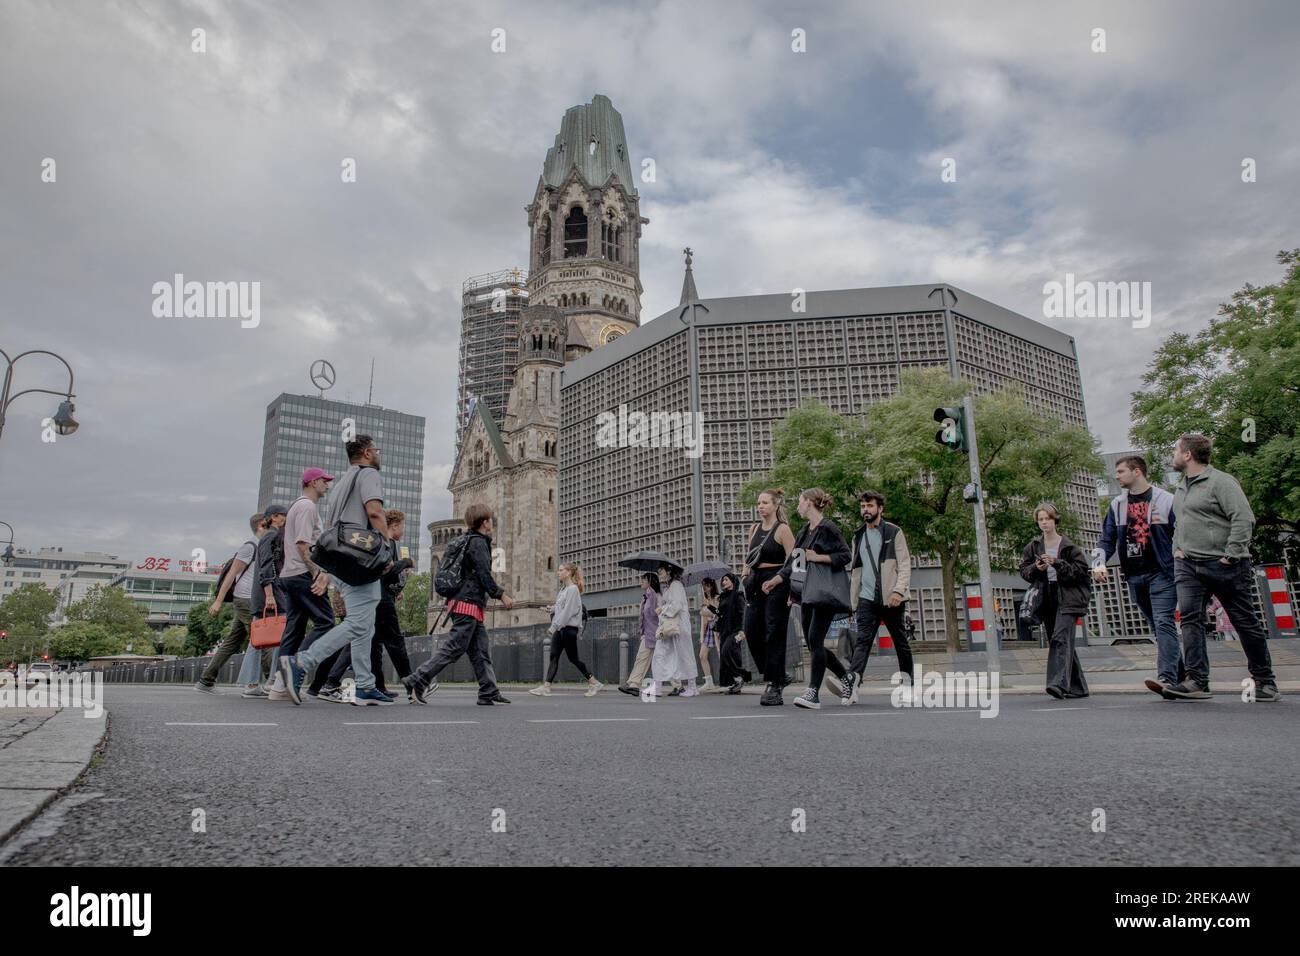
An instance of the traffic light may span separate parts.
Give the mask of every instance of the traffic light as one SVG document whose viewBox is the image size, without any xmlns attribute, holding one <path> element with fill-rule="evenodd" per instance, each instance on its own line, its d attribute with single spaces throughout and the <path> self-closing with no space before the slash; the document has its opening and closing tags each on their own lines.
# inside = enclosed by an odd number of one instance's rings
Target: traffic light
<svg viewBox="0 0 1300 956">
<path fill-rule="evenodd" d="M 0 640 L 5 640 L 8 636 L 8 632 L 4 630 L 0 630 Z"/>
<path fill-rule="evenodd" d="M 941 423 L 942 427 L 936 434 L 936 441 L 955 451 L 964 453 L 968 451 L 966 436 L 964 412 L 961 406 L 936 408 L 933 416 L 935 421 Z"/>
</svg>

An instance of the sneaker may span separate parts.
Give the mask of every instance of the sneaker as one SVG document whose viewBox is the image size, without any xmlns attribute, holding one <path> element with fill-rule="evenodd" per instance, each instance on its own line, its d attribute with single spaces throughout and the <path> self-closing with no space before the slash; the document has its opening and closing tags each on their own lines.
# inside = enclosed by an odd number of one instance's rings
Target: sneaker
<svg viewBox="0 0 1300 956">
<path fill-rule="evenodd" d="M 415 705 L 422 705 L 426 703 L 426 701 L 419 699 L 412 693 L 408 691 L 407 698 L 408 704 Z"/>
<path fill-rule="evenodd" d="M 1196 700 L 1211 699 L 1212 695 L 1207 685 L 1198 684 L 1192 677 L 1181 682 L 1168 688 L 1168 694 L 1174 698 Z"/>
<path fill-rule="evenodd" d="M 620 684 L 617 689 L 621 692 L 633 696 L 640 696 L 640 690 L 637 688 L 631 687 L 624 684 Z"/>
<path fill-rule="evenodd" d="M 423 704 L 427 702 L 427 698 L 433 694 L 438 689 L 439 685 L 437 681 L 433 681 L 426 684 L 413 673 L 400 680 L 410 696 L 414 698 L 416 702 Z"/>
<path fill-rule="evenodd" d="M 679 686 L 675 686 L 673 689 L 663 696 L 680 696 L 683 692 L 683 688 Z"/>
<path fill-rule="evenodd" d="M 498 691 L 490 700 L 493 704 L 509 704 L 513 702 Z"/>
<path fill-rule="evenodd" d="M 548 685 L 544 684 L 529 690 L 530 694 L 544 697 L 553 695 Z"/>
<path fill-rule="evenodd" d="M 477 705 L 484 706 L 490 706 L 494 704 L 494 699 L 490 698 L 481 698 L 481 697 L 476 700 Z"/>
<path fill-rule="evenodd" d="M 291 700 L 289 693 L 282 688 L 272 686 L 267 692 L 267 699 L 274 701 L 278 701 Z"/>
<path fill-rule="evenodd" d="M 304 690 L 300 691 L 301 696 L 303 696 L 315 699 L 319 697 L 323 689 L 316 689 L 309 686 Z"/>
<path fill-rule="evenodd" d="M 336 685 L 328 682 L 317 692 L 317 696 L 321 696 L 325 693 L 333 691 L 337 691 L 341 693 L 343 689 L 342 685 Z"/>
<path fill-rule="evenodd" d="M 816 710 L 821 708 L 818 692 L 815 688 L 809 687 L 803 694 L 795 698 L 793 702 L 794 706 L 807 709 L 812 709 Z"/>
<path fill-rule="evenodd" d="M 348 701 L 344 696 L 341 690 L 337 688 L 323 688 L 317 696 L 320 700 L 337 703 L 347 703 Z"/>
<path fill-rule="evenodd" d="M 593 697 L 601 691 L 604 685 L 598 681 L 590 682 L 588 690 L 584 694 L 585 697 Z"/>
<path fill-rule="evenodd" d="M 1176 699 L 1169 691 L 1170 685 L 1154 679 L 1146 679 L 1144 682 L 1145 687 L 1165 699 L 1170 700 Z"/>
<path fill-rule="evenodd" d="M 742 693 L 744 682 L 742 678 L 737 677 L 731 686 L 725 691 L 729 695 L 738 695 Z"/>
<path fill-rule="evenodd" d="M 760 701 L 760 706 L 780 706 L 784 703 L 782 695 L 782 686 L 775 684 L 768 684 L 764 691 Z"/>
<path fill-rule="evenodd" d="M 216 694 L 215 686 L 204 684 L 201 679 L 194 684 L 194 689 L 209 694 Z"/>
<path fill-rule="evenodd" d="M 296 655 L 282 655 L 279 659 L 280 671 L 284 679 L 285 691 L 289 699 L 296 705 L 301 705 L 301 687 L 306 675 L 305 669 L 298 665 Z"/>
<path fill-rule="evenodd" d="M 359 688 L 355 690 L 355 698 L 350 702 L 357 706 L 383 706 L 395 704 L 394 699 L 372 687 L 363 689 Z"/>
<path fill-rule="evenodd" d="M 825 675 L 823 683 L 823 688 L 830 694 L 836 697 L 844 697 L 844 685 L 839 678 L 828 671 Z"/>
<path fill-rule="evenodd" d="M 691 698 L 699 696 L 700 691 L 697 687 L 692 686 L 683 689 L 679 695 L 685 698 Z"/>
<path fill-rule="evenodd" d="M 1280 698 L 1280 693 L 1276 685 L 1271 683 L 1260 683 L 1256 682 L 1255 702 L 1277 702 Z"/>
<path fill-rule="evenodd" d="M 850 671 L 846 675 L 841 687 L 839 694 L 841 706 L 849 706 L 857 701 L 857 692 L 858 676 L 856 672 Z"/>
<path fill-rule="evenodd" d="M 265 699 L 269 697 L 269 693 L 259 685 L 255 685 L 245 689 L 241 696 L 247 699 Z"/>
</svg>

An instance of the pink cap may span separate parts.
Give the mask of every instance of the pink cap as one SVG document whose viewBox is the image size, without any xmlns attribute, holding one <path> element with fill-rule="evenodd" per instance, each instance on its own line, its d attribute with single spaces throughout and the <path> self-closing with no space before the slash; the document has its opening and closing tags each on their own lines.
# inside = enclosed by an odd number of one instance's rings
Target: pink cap
<svg viewBox="0 0 1300 956">
<path fill-rule="evenodd" d="M 304 470 L 301 481 L 302 485 L 305 486 L 318 479 L 322 479 L 332 482 L 335 477 L 318 467 L 311 467 Z"/>
</svg>

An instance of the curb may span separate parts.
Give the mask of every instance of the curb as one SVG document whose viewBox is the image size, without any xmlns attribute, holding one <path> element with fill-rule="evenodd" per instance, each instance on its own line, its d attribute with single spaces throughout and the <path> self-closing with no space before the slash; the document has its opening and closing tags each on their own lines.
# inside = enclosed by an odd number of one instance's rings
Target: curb
<svg viewBox="0 0 1300 956">
<path fill-rule="evenodd" d="M 88 718 L 82 709 L 65 708 L 0 752 L 0 845 L 5 842 L 71 787 L 86 769 L 107 733 L 107 713 L 97 718 Z"/>
</svg>

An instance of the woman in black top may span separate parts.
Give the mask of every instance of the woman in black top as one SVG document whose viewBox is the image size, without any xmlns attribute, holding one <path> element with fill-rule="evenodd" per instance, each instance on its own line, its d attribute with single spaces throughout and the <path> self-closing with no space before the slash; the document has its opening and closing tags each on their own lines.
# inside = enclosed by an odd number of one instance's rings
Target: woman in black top
<svg viewBox="0 0 1300 956">
<path fill-rule="evenodd" d="M 744 667 L 738 637 L 745 615 L 745 602 L 738 577 L 732 573 L 728 573 L 721 579 L 718 615 L 715 627 L 715 633 L 719 640 L 719 687 L 726 688 L 728 694 L 739 694 L 744 684 L 752 681 L 752 675 Z"/>
<path fill-rule="evenodd" d="M 843 573 L 852 560 L 852 554 L 837 525 L 823 514 L 833 499 L 821 489 L 815 488 L 801 492 L 798 506 L 799 514 L 808 521 L 795 541 L 795 551 L 777 576 L 762 585 L 764 590 L 775 589 L 788 580 L 794 564 L 794 556 L 801 548 L 806 563 L 828 563 L 832 570 Z M 825 647 L 825 640 L 836 611 L 834 607 L 802 603 L 801 608 L 803 632 L 812 657 L 811 675 L 808 690 L 794 701 L 795 706 L 811 709 L 820 709 L 819 691 L 828 668 L 842 680 L 847 671 L 833 652 Z"/>
<path fill-rule="evenodd" d="M 786 683 L 786 649 L 789 614 L 789 588 L 784 582 L 772 589 L 764 588 L 765 583 L 777 576 L 794 546 L 794 536 L 786 521 L 783 506 L 783 492 L 779 489 L 768 489 L 759 494 L 756 504 L 760 519 L 751 530 L 747 555 L 742 576 L 748 601 L 743 629 L 738 639 L 748 642 L 756 666 L 762 669 L 767 686 L 760 701 L 763 706 L 782 705 L 782 690 Z"/>
<path fill-rule="evenodd" d="M 1046 692 L 1056 699 L 1088 697 L 1089 691 L 1074 645 L 1075 620 L 1087 614 L 1091 601 L 1092 577 L 1090 563 L 1082 550 L 1057 532 L 1058 512 L 1051 502 L 1042 502 L 1035 509 L 1035 519 L 1044 534 L 1031 540 L 1024 550 L 1019 570 L 1025 580 L 1042 588 L 1041 618 L 1045 630 L 1049 635 L 1049 652 L 1046 677 Z"/>
</svg>

